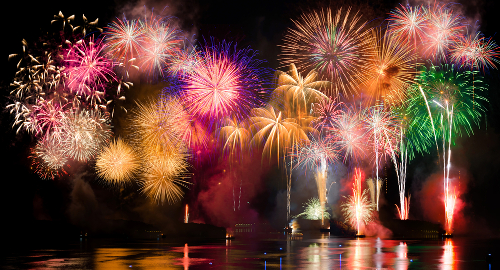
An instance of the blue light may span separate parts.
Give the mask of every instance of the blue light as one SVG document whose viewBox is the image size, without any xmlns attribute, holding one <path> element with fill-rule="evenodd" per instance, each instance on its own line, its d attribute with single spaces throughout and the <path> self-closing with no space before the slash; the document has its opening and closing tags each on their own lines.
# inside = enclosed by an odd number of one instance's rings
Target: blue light
<svg viewBox="0 0 500 270">
<path fill-rule="evenodd" d="M 210 265 L 212 265 L 212 262 L 209 262 Z"/>
<path fill-rule="evenodd" d="M 268 254 L 266 253 L 265 251 L 264 255 Z"/>
<path fill-rule="evenodd" d="M 132 268 L 132 265 L 129 265 L 129 268 Z"/>
<path fill-rule="evenodd" d="M 339 247 L 342 247 L 342 245 L 339 245 Z"/>
<path fill-rule="evenodd" d="M 282 250 L 282 248 L 279 249 Z"/>
<path fill-rule="evenodd" d="M 413 262 L 412 258 L 411 260 L 410 258 L 410 262 Z"/>
</svg>

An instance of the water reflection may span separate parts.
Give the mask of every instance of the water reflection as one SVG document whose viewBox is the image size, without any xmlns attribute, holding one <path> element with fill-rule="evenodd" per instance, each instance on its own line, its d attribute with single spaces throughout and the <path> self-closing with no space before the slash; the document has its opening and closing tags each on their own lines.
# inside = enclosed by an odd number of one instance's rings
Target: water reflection
<svg viewBox="0 0 500 270">
<path fill-rule="evenodd" d="M 453 240 L 449 238 L 447 240 L 446 238 L 443 248 L 443 255 L 441 261 L 442 265 L 441 269 L 447 270 L 451 270 L 455 269 L 455 253 L 454 251 Z"/>
<path fill-rule="evenodd" d="M 6 268 L 15 269 L 59 269 L 63 268 L 84 269 L 122 269 L 126 268 L 153 269 L 206 269 L 211 267 L 215 269 L 359 269 L 376 268 L 404 270 L 409 269 L 463 269 L 488 268 L 484 254 L 476 249 L 491 250 L 496 246 L 494 242 L 485 246 L 484 242 L 472 242 L 458 239 L 434 240 L 392 240 L 368 238 L 362 239 L 334 238 L 327 234 L 311 237 L 274 239 L 270 240 L 238 239 L 205 244 L 195 243 L 142 242 L 128 243 L 95 243 L 87 245 L 67 247 L 51 250 L 47 249 L 29 250 L 21 254 L 11 254 Z"/>
</svg>

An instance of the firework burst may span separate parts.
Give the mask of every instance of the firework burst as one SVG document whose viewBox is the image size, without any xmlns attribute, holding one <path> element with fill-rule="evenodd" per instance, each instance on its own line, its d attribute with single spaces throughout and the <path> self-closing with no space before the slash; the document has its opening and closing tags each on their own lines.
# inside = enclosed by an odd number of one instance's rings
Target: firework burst
<svg viewBox="0 0 500 270">
<path fill-rule="evenodd" d="M 188 127 L 188 116 L 177 98 L 165 96 L 157 102 L 151 101 L 137 104 L 137 108 L 134 112 L 132 119 L 132 127 L 134 131 L 134 138 L 139 148 L 152 149 L 157 149 L 153 151 L 159 151 L 169 153 L 175 153 Z"/>
<path fill-rule="evenodd" d="M 428 20 L 420 6 L 400 5 L 400 7 L 396 7 L 396 10 L 391 11 L 389 19 L 391 23 L 389 30 L 391 35 L 395 35 L 398 39 L 403 40 L 407 42 L 414 41 L 416 48 L 416 43 L 418 38 L 420 40 L 426 36 L 426 31 Z"/>
<path fill-rule="evenodd" d="M 180 48 L 180 45 L 182 41 L 180 34 L 180 30 L 176 27 L 172 18 L 163 18 L 152 14 L 150 19 L 141 20 L 140 23 L 141 23 L 145 33 L 141 54 L 139 58 L 140 64 L 140 68 L 154 80 L 155 80 L 157 76 L 163 76 L 163 72 L 168 65 L 169 61 Z"/>
<path fill-rule="evenodd" d="M 113 63 L 106 55 L 103 44 L 100 40 L 95 41 L 92 37 L 89 41 L 82 40 L 71 48 L 67 53 L 65 61 L 68 66 L 65 71 L 66 76 L 68 77 L 67 82 L 69 88 L 78 95 L 92 96 L 100 101 L 104 94 L 102 91 L 105 89 L 104 84 L 112 81 L 116 81 L 116 76 L 113 70 Z"/>
<path fill-rule="evenodd" d="M 142 44 L 144 41 L 144 29 L 138 20 L 128 20 L 124 19 L 123 21 L 117 18 L 117 21 L 113 21 L 109 26 L 105 28 L 105 45 L 111 57 L 116 60 L 123 59 L 126 61 L 135 57 L 139 57 L 142 50 Z"/>
<path fill-rule="evenodd" d="M 189 156 L 186 152 L 179 147 L 178 152 L 169 154 L 158 152 L 148 153 L 151 154 L 145 157 L 145 164 L 144 171 L 142 174 L 142 178 L 139 182 L 140 186 L 140 191 L 148 197 L 154 200 L 158 203 L 162 204 L 166 202 L 172 204 L 182 199 L 184 193 L 182 187 L 187 188 L 190 183 L 186 180 L 189 176 L 188 174 L 189 164 L 187 160 Z"/>
<path fill-rule="evenodd" d="M 310 199 L 303 205 L 304 211 L 298 215 L 293 218 L 298 218 L 304 216 L 305 216 L 305 219 L 312 220 L 321 220 L 322 218 L 326 219 L 330 219 L 329 209 L 330 208 L 326 207 L 323 209 L 322 205 L 317 197 L 315 197 Z"/>
<path fill-rule="evenodd" d="M 479 70 L 492 67 L 495 68 L 495 63 L 499 63 L 498 57 L 500 56 L 500 50 L 495 42 L 492 38 L 486 39 L 479 31 L 472 35 L 461 35 L 456 41 L 450 51 L 450 60 L 464 68 Z"/>
<path fill-rule="evenodd" d="M 133 148 L 126 144 L 122 139 L 118 138 L 118 139 L 110 143 L 110 145 L 104 148 L 98 156 L 96 160 L 96 165 L 95 165 L 98 176 L 102 178 L 105 182 L 107 184 L 114 186 L 119 186 L 127 184 L 137 173 L 140 167 L 140 162 Z"/>
<path fill-rule="evenodd" d="M 302 15 L 299 20 L 294 21 L 295 27 L 288 30 L 284 40 L 280 57 L 281 65 L 297 64 L 300 70 L 305 71 L 315 70 L 319 73 L 321 78 L 326 78 L 333 82 L 331 90 L 333 95 L 352 93 L 356 93 L 359 82 L 363 82 L 366 71 L 366 60 L 370 57 L 372 52 L 369 32 L 359 13 L 351 14 L 350 8 L 345 11 L 341 9 L 335 12 L 329 9 L 319 12 L 313 12 Z"/>
<path fill-rule="evenodd" d="M 109 119 L 107 116 L 95 111 L 79 110 L 72 110 L 64 115 L 61 130 L 61 146 L 66 156 L 78 161 L 87 161 L 94 157 L 107 142 L 108 142 L 112 135 L 109 124 Z"/>
<path fill-rule="evenodd" d="M 377 51 L 368 62 L 368 67 L 367 77 L 365 82 L 367 95 L 370 96 L 372 101 L 382 101 L 387 104 L 398 104 L 405 100 L 405 92 L 413 80 L 415 71 L 412 67 L 412 62 L 416 61 L 416 54 L 411 52 L 409 44 L 396 39 L 394 36 L 387 33 L 383 34 L 381 30 L 373 30 L 373 46 Z"/>
<path fill-rule="evenodd" d="M 343 160 L 345 163 L 349 157 L 352 160 L 358 160 L 366 153 L 366 132 L 364 124 L 364 114 L 363 110 L 352 107 L 346 107 L 339 115 L 335 124 L 332 128 L 327 128 L 329 139 L 335 142 L 344 156 Z"/>
<path fill-rule="evenodd" d="M 275 154 L 278 161 L 281 161 L 280 157 L 284 157 L 289 149 L 299 140 L 307 137 L 303 130 L 300 127 L 293 118 L 288 118 L 280 111 L 275 110 L 271 105 L 265 108 L 257 108 L 253 110 L 251 120 L 252 125 L 251 127 L 255 132 L 251 143 L 258 144 L 264 144 L 262 153 L 263 157 L 268 155 L 269 159 Z"/>
<path fill-rule="evenodd" d="M 204 47 L 200 53 L 200 58 L 202 61 L 197 64 L 191 72 L 181 79 L 183 83 L 183 99 L 191 114 L 204 121 L 211 123 L 221 121 L 225 116 L 233 115 L 241 119 L 249 113 L 251 109 L 261 105 L 263 96 L 267 93 L 267 89 L 264 88 L 260 78 L 265 72 L 258 67 L 262 61 L 254 59 L 256 53 L 249 49 L 238 50 L 229 43 L 222 42 L 221 44 Z"/>
<path fill-rule="evenodd" d="M 368 224 L 373 218 L 374 205 L 370 201 L 368 197 L 368 192 L 366 189 L 362 191 L 361 190 L 362 173 L 360 169 L 356 168 L 354 177 L 355 179 L 352 190 L 354 194 L 346 197 L 347 201 L 341 205 L 342 211 L 347 222 L 348 221 L 353 228 L 356 228 L 358 235 L 361 235 L 360 226 L 362 224 Z"/>
</svg>

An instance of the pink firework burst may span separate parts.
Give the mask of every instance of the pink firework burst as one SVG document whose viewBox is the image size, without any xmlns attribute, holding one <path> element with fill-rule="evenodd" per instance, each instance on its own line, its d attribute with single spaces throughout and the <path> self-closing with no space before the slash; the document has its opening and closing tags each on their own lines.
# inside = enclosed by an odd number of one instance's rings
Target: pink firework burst
<svg viewBox="0 0 500 270">
<path fill-rule="evenodd" d="M 412 41 L 416 42 L 417 38 L 422 39 L 425 35 L 425 30 L 427 26 L 428 21 L 420 6 L 400 5 L 400 7 L 396 7 L 396 10 L 391 11 L 389 19 L 391 23 L 390 31 L 400 39 L 408 41 L 412 40 Z"/>
<path fill-rule="evenodd" d="M 262 96 L 266 94 L 268 89 L 264 88 L 260 78 L 265 72 L 257 66 L 262 62 L 254 59 L 256 53 L 249 49 L 238 50 L 232 47 L 230 43 L 224 42 L 218 45 L 208 46 L 204 48 L 200 54 L 201 61 L 194 67 L 193 71 L 180 80 L 183 82 L 183 99 L 186 107 L 192 115 L 198 118 L 211 123 L 220 121 L 225 117 L 231 115 L 236 115 L 239 120 L 248 114 L 252 108 L 262 105 Z"/>
<path fill-rule="evenodd" d="M 334 143 L 333 143 L 328 139 L 320 136 L 318 139 L 312 138 L 309 143 L 300 146 L 296 154 L 291 154 L 296 157 L 297 162 L 297 166 L 302 166 L 306 168 L 311 168 L 313 169 L 326 166 L 332 163 L 338 159 L 338 151 Z"/>
<path fill-rule="evenodd" d="M 154 77 L 159 75 L 162 76 L 163 72 L 170 60 L 177 52 L 180 48 L 182 40 L 179 34 L 180 30 L 176 27 L 171 19 L 158 16 L 151 15 L 151 19 L 141 20 L 145 33 L 145 38 L 143 44 L 143 49 L 139 58 L 140 64 L 140 68 L 147 74 L 154 79 Z"/>
<path fill-rule="evenodd" d="M 366 131 L 364 125 L 364 115 L 362 110 L 352 107 L 348 107 L 341 112 L 335 124 L 332 128 L 329 128 L 328 136 L 340 149 L 344 156 L 343 161 L 346 162 L 348 158 L 353 160 L 357 160 L 365 154 L 366 148 Z"/>
<path fill-rule="evenodd" d="M 453 43 L 457 40 L 461 33 L 465 28 L 463 17 L 446 4 L 434 4 L 433 6 L 429 6 L 425 11 L 427 18 L 428 16 L 429 26 L 427 30 L 427 36 L 424 42 L 424 53 L 435 59 L 439 59 L 446 60 L 446 55 Z"/>
<path fill-rule="evenodd" d="M 68 66 L 65 72 L 68 78 L 68 87 L 78 95 L 92 96 L 96 95 L 99 90 L 104 90 L 104 84 L 112 81 L 116 81 L 116 76 L 113 70 L 113 62 L 107 58 L 101 39 L 96 41 L 92 38 L 88 40 L 81 40 L 74 45 L 68 52 L 65 60 Z"/>
<path fill-rule="evenodd" d="M 500 54 L 499 47 L 492 38 L 486 39 L 479 31 L 472 35 L 461 35 L 450 50 L 451 60 L 452 61 L 458 64 L 462 67 L 472 69 L 483 69 L 492 67 L 495 68 L 495 62 L 499 63 L 498 58 Z"/>
<path fill-rule="evenodd" d="M 104 33 L 105 37 L 105 45 L 109 52 L 111 56 L 115 59 L 128 59 L 139 56 L 142 48 L 141 44 L 144 40 L 144 29 L 140 23 L 136 20 L 125 20 L 116 19 L 118 20 L 111 23 L 106 28 Z"/>
<path fill-rule="evenodd" d="M 342 112 L 341 108 L 342 108 L 343 103 L 338 101 L 337 97 L 333 99 L 331 97 L 327 99 L 321 99 L 319 103 L 315 103 L 313 106 L 313 113 L 318 117 L 314 121 L 314 127 L 319 130 L 323 130 L 325 128 L 333 128 L 338 120 Z"/>
<path fill-rule="evenodd" d="M 50 101 L 44 100 L 40 100 L 37 105 L 33 106 L 33 114 L 36 119 L 37 126 L 36 129 L 36 134 L 44 137 L 49 136 L 53 136 L 60 140 L 60 132 L 58 132 L 63 122 L 65 105 L 61 105 L 59 102 L 51 100 Z"/>
</svg>

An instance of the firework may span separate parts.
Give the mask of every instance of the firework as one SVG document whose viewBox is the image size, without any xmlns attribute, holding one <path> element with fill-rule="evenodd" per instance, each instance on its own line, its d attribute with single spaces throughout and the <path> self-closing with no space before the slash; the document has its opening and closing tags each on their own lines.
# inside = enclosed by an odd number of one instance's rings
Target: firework
<svg viewBox="0 0 500 270">
<path fill-rule="evenodd" d="M 183 77 L 190 73 L 194 71 L 194 70 L 201 60 L 198 58 L 200 57 L 196 47 L 192 45 L 188 47 L 188 41 L 184 41 L 184 46 L 182 49 L 175 51 L 172 57 L 167 69 L 170 74 L 175 77 Z"/>
<path fill-rule="evenodd" d="M 180 80 L 184 83 L 183 90 L 183 98 L 185 103 L 191 114 L 207 122 L 213 123 L 222 120 L 225 116 L 233 115 L 241 119 L 249 113 L 251 109 L 262 104 L 261 100 L 263 96 L 267 91 L 260 79 L 263 74 L 263 70 L 258 67 L 261 61 L 254 59 L 256 53 L 249 49 L 238 50 L 229 43 L 222 42 L 221 44 L 204 47 L 200 53 L 200 58 L 204 59 L 196 65 L 193 70 Z"/>
<path fill-rule="evenodd" d="M 469 135 L 472 131 L 472 124 L 479 124 L 481 113 L 485 110 L 480 101 L 488 101 L 482 95 L 488 87 L 482 82 L 482 77 L 478 75 L 478 71 L 468 71 L 458 72 L 448 65 L 436 66 L 432 65 L 428 70 L 424 70 L 417 78 L 418 85 L 411 89 L 411 96 L 406 107 L 407 113 L 413 116 L 408 128 L 411 141 L 417 142 L 415 147 L 416 151 L 427 151 L 427 148 L 435 142 L 438 149 L 438 138 L 442 138 L 441 156 L 442 154 L 443 177 L 445 198 L 444 198 L 446 213 L 446 232 L 451 234 L 455 197 L 450 191 L 451 146 L 456 134 L 461 135 L 463 130 Z"/>
<path fill-rule="evenodd" d="M 187 188 L 190 183 L 187 181 L 189 165 L 186 159 L 190 156 L 180 147 L 176 153 L 166 153 L 156 152 L 146 157 L 144 172 L 142 174 L 142 178 L 139 182 L 141 192 L 150 198 L 161 204 L 166 202 L 172 204 L 180 200 L 184 194 L 182 187 Z"/>
<path fill-rule="evenodd" d="M 142 50 L 142 44 L 144 41 L 144 29 L 138 20 L 128 20 L 124 19 L 123 21 L 117 18 L 117 21 L 113 21 L 109 26 L 105 28 L 105 45 L 112 58 L 117 60 L 122 59 L 128 60 L 135 57 L 139 57 Z"/>
<path fill-rule="evenodd" d="M 424 12 L 428 19 L 428 24 L 427 35 L 424 41 L 424 54 L 425 54 L 437 60 L 446 60 L 446 56 L 450 47 L 464 29 L 463 17 L 453 10 L 449 4 L 444 4 L 434 3 L 434 5 L 429 5 L 426 9 L 424 6 Z"/>
<path fill-rule="evenodd" d="M 220 130 L 220 136 L 223 143 L 223 152 L 229 154 L 229 160 L 234 160 L 238 158 L 242 158 L 245 151 L 249 150 L 248 147 L 252 137 L 251 133 L 246 122 L 240 122 L 234 118 L 226 118 L 224 125 Z"/>
<path fill-rule="evenodd" d="M 326 78 L 333 82 L 332 89 L 332 94 L 337 95 L 341 93 L 346 94 L 357 91 L 358 84 L 363 81 L 367 70 L 366 61 L 370 58 L 372 51 L 370 47 L 370 35 L 368 29 L 358 13 L 352 14 L 350 8 L 345 11 L 341 9 L 335 12 L 329 9 L 325 11 L 303 14 L 298 21 L 294 21 L 295 27 L 288 30 L 284 40 L 280 57 L 281 65 L 297 64 L 299 69 L 305 71 L 315 70 L 319 73 L 321 78 Z"/>
<path fill-rule="evenodd" d="M 99 100 L 101 99 L 104 93 L 99 91 L 105 89 L 104 84 L 112 81 L 116 81 L 116 76 L 113 70 L 113 62 L 106 57 L 101 40 L 95 41 L 92 37 L 89 41 L 83 40 L 73 46 L 67 53 L 65 61 L 68 66 L 65 73 L 68 78 L 68 87 L 78 95 L 93 96 Z"/>
<path fill-rule="evenodd" d="M 128 183 L 138 171 L 140 164 L 137 156 L 133 148 L 126 144 L 122 139 L 118 138 L 118 139 L 110 143 L 110 145 L 104 148 L 98 156 L 96 160 L 96 165 L 95 165 L 98 176 L 102 178 L 107 184 L 115 186 L 120 186 Z"/>
<path fill-rule="evenodd" d="M 328 165 L 337 160 L 337 151 L 332 143 L 325 138 L 321 137 L 318 139 L 313 138 L 308 144 L 300 145 L 297 155 L 297 166 L 310 167 L 315 168 L 316 171 L 315 176 L 318 192 L 319 199 L 322 209 L 325 207 L 326 199 L 326 188 Z M 322 225 L 324 225 L 324 217 L 321 217 Z"/>
<path fill-rule="evenodd" d="M 329 208 L 322 205 L 317 197 L 316 197 L 309 199 L 303 206 L 304 210 L 305 211 L 294 217 L 295 218 L 302 217 L 300 216 L 305 216 L 305 219 L 311 220 L 330 219 Z"/>
<path fill-rule="evenodd" d="M 370 96 L 371 100 L 384 102 L 386 104 L 397 104 L 404 101 L 406 88 L 412 83 L 415 71 L 412 68 L 412 62 L 416 60 L 416 54 L 410 51 L 408 42 L 403 42 L 387 32 L 384 35 L 381 30 L 373 30 L 373 46 L 377 51 L 368 62 L 367 78 L 365 82 L 367 94 Z"/>
<path fill-rule="evenodd" d="M 57 139 L 60 139 L 59 135 L 62 133 L 58 132 L 62 125 L 65 113 L 64 109 L 65 106 L 57 102 L 51 100 L 49 101 L 41 100 L 37 105 L 33 107 L 33 114 L 36 119 L 36 133 L 44 136 L 48 136 L 49 134 L 53 136 L 57 136 Z"/>
<path fill-rule="evenodd" d="M 205 126 L 198 120 L 194 119 L 190 117 L 182 138 L 187 147 L 194 150 L 195 149 L 199 150 L 200 149 L 204 149 L 208 147 L 209 139 L 209 135 L 207 131 Z"/>
<path fill-rule="evenodd" d="M 312 105 L 313 109 L 313 114 L 317 117 L 313 122 L 315 129 L 320 130 L 332 128 L 336 125 L 342 112 L 341 108 L 343 107 L 343 103 L 338 101 L 337 99 L 328 98 L 326 99 L 322 99 L 319 103 L 315 103 Z"/>
<path fill-rule="evenodd" d="M 494 40 L 485 38 L 480 32 L 477 32 L 473 35 L 462 35 L 455 41 L 454 45 L 450 50 L 450 60 L 464 68 L 480 70 L 491 67 L 496 68 L 495 63 L 499 63 L 498 59 L 500 52 L 498 47 Z"/>
<path fill-rule="evenodd" d="M 107 115 L 103 115 L 95 111 L 90 111 L 84 110 L 72 110 L 64 115 L 61 130 L 61 146 L 66 156 L 78 161 L 87 161 L 94 157 L 99 151 L 109 140 L 112 135 L 109 124 L 108 125 L 109 119 Z"/>
<path fill-rule="evenodd" d="M 368 193 L 366 189 L 362 191 L 361 190 L 362 173 L 360 169 L 356 168 L 355 171 L 354 181 L 352 190 L 354 194 L 346 197 L 347 201 L 341 205 L 342 211 L 347 222 L 348 221 L 353 228 L 356 228 L 358 236 L 362 234 L 360 230 L 360 225 L 369 223 L 372 220 L 373 216 L 374 205 L 370 201 L 368 198 Z"/>
<path fill-rule="evenodd" d="M 365 154 L 366 148 L 366 132 L 364 124 L 364 112 L 360 109 L 353 107 L 346 107 L 339 115 L 335 124 L 333 127 L 328 129 L 328 137 L 335 142 L 344 156 L 343 161 L 346 162 L 348 158 L 353 160 L 357 160 Z"/>
<path fill-rule="evenodd" d="M 280 111 L 275 110 L 272 106 L 268 106 L 265 108 L 259 108 L 253 109 L 251 120 L 252 124 L 251 128 L 256 130 L 252 139 L 252 143 L 257 144 L 264 144 L 262 156 L 268 155 L 271 160 L 274 152 L 278 161 L 281 161 L 280 156 L 284 157 L 286 152 L 297 142 L 302 139 L 307 137 L 303 131 L 293 118 L 288 118 Z"/>
<path fill-rule="evenodd" d="M 397 138 L 397 120 L 395 115 L 390 110 L 385 107 L 380 105 L 377 105 L 367 110 L 367 117 L 364 119 L 367 126 L 367 133 L 369 137 L 369 140 L 375 154 L 375 167 L 377 183 L 380 181 L 378 173 L 379 173 L 379 162 L 384 155 L 385 154 L 390 154 L 392 149 L 393 151 L 396 146 L 394 142 L 394 138 Z M 379 188 L 377 188 L 376 200 L 377 212 L 379 209 Z"/>
<path fill-rule="evenodd" d="M 395 35 L 399 40 L 403 40 L 407 42 L 413 40 L 416 46 L 417 39 L 420 40 L 426 36 L 426 31 L 428 20 L 420 6 L 401 5 L 390 13 L 389 21 L 391 22 L 389 30 L 391 35 Z"/>
<path fill-rule="evenodd" d="M 328 86 L 331 83 L 327 81 L 316 81 L 317 73 L 314 71 L 310 71 L 304 79 L 297 70 L 296 66 L 292 63 L 290 66 L 290 71 L 286 73 L 282 72 L 278 78 L 278 87 L 275 89 L 273 94 L 278 96 L 291 104 L 291 109 L 302 112 L 302 111 L 307 112 L 309 105 L 317 99 L 325 99 L 329 98 L 318 89 Z"/>
<path fill-rule="evenodd" d="M 55 171 L 62 168 L 66 163 L 68 159 L 64 150 L 61 146 L 60 140 L 57 140 L 55 136 L 47 136 L 38 142 L 33 152 L 38 157 L 42 160 L 49 169 Z"/>
<path fill-rule="evenodd" d="M 163 18 L 152 14 L 150 19 L 141 20 L 140 23 L 141 23 L 145 33 L 141 54 L 139 58 L 140 64 L 140 68 L 154 80 L 155 80 L 158 75 L 163 76 L 163 71 L 168 65 L 169 61 L 180 48 L 180 44 L 182 40 L 180 36 L 180 30 L 175 25 L 171 18 Z"/>
<path fill-rule="evenodd" d="M 132 117 L 132 127 L 134 131 L 134 138 L 139 148 L 153 149 L 153 151 L 160 151 L 168 153 L 173 153 L 177 151 L 178 146 L 182 143 L 182 139 L 188 127 L 188 116 L 177 98 L 166 96 L 157 102 L 151 101 L 144 103 L 139 103 Z"/>
</svg>

